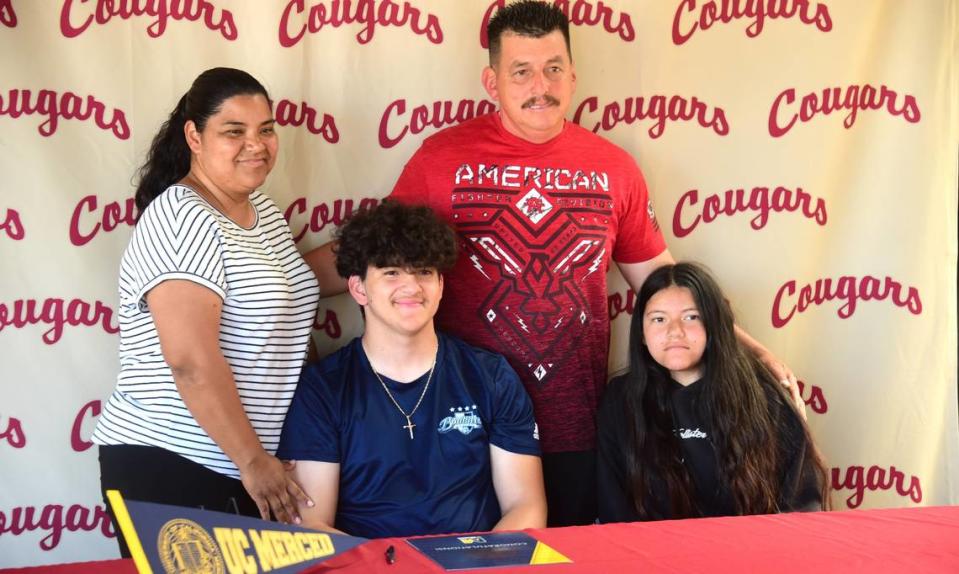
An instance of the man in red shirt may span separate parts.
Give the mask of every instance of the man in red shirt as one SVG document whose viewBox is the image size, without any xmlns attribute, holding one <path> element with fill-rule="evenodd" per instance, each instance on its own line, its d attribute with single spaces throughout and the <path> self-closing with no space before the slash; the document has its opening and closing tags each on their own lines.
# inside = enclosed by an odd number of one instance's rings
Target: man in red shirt
<svg viewBox="0 0 959 574">
<path fill-rule="evenodd" d="M 534 0 L 521 0 L 498 11 L 488 24 L 490 64 L 481 74 L 488 95 L 499 104 L 499 110 L 442 131 L 426 139 L 407 164 L 390 197 L 406 203 L 427 204 L 458 231 L 461 256 L 447 276 L 444 297 L 436 319 L 440 329 L 455 334 L 471 344 L 504 354 L 520 376 L 532 400 L 540 432 L 550 525 L 586 524 L 596 517 L 595 462 L 597 406 L 607 378 L 610 323 L 608 318 L 606 271 L 614 261 L 632 289 L 637 290 L 656 267 L 673 262 L 656 219 L 643 176 L 632 157 L 621 148 L 565 119 L 576 85 L 567 17 L 554 5 Z M 339 290 L 335 277 L 323 278 L 332 265 L 328 249 L 320 248 L 305 257 L 318 273 L 323 294 Z M 791 374 L 768 351 L 740 330 L 740 338 L 784 379 Z"/>
</svg>

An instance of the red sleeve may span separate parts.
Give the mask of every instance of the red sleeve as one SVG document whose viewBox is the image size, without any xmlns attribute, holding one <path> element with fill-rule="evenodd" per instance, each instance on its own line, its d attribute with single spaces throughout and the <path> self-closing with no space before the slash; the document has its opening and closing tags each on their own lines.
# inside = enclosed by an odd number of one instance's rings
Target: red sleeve
<svg viewBox="0 0 959 574">
<path fill-rule="evenodd" d="M 667 247 L 650 199 L 645 180 L 639 168 L 633 164 L 632 168 L 634 172 L 633 177 L 627 178 L 627 187 L 620 201 L 622 207 L 618 217 L 617 235 L 612 256 L 615 261 L 621 263 L 637 263 L 649 260 L 662 253 Z"/>
</svg>

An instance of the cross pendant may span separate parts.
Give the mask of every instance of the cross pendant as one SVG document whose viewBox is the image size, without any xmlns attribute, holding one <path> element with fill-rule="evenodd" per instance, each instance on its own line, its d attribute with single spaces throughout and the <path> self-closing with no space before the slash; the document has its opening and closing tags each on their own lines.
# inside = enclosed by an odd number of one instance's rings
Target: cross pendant
<svg viewBox="0 0 959 574">
<path fill-rule="evenodd" d="M 412 423 L 410 417 L 406 415 L 407 422 L 408 424 L 403 426 L 402 428 L 410 430 L 409 431 L 410 438 L 412 441 L 413 437 L 413 429 L 416 425 Z"/>
</svg>

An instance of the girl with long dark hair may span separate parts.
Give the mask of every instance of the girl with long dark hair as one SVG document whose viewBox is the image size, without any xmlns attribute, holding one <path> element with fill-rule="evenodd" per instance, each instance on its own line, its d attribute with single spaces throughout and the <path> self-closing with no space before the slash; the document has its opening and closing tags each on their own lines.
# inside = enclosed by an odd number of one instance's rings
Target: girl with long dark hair
<svg viewBox="0 0 959 574">
<path fill-rule="evenodd" d="M 120 368 L 116 387 L 106 404 L 93 435 L 99 449 L 102 490 L 115 489 L 132 499 L 297 521 L 297 500 L 308 501 L 274 453 L 306 353 L 319 296 L 316 279 L 296 249 L 283 215 L 270 198 L 258 190 L 274 166 L 278 145 L 270 99 L 264 87 L 245 71 L 216 67 L 200 74 L 153 139 L 135 195 L 139 217 L 120 264 L 119 282 Z"/>
<path fill-rule="evenodd" d="M 828 508 L 827 471 L 810 435 L 795 384 L 788 391 L 736 340 L 732 310 L 716 282 L 703 267 L 688 262 L 660 267 L 647 278 L 640 291 L 631 324 L 629 373 L 609 382 L 598 415 L 599 437 L 599 513 L 601 522 L 613 522 L 819 510 Z"/>
</svg>

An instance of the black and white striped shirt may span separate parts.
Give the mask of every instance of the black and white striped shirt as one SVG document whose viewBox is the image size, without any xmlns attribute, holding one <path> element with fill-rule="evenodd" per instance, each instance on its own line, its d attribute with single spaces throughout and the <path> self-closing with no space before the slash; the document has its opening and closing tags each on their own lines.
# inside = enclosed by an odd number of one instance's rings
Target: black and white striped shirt
<svg viewBox="0 0 959 574">
<path fill-rule="evenodd" d="M 243 407 L 264 448 L 272 454 L 276 449 L 284 420 L 302 368 L 319 298 L 318 282 L 295 247 L 287 222 L 271 199 L 255 190 L 250 197 L 258 221 L 248 230 L 236 225 L 188 187 L 173 185 L 153 201 L 141 216 L 121 261 L 119 277 L 120 369 L 117 386 L 105 407 L 92 437 L 99 445 L 145 445 L 166 448 L 221 474 L 239 478 L 238 469 L 195 421 L 177 391 L 170 368 L 163 358 L 156 328 L 146 302 L 146 292 L 167 279 L 185 279 L 209 288 L 223 298 L 219 345 L 232 370 Z"/>
</svg>

